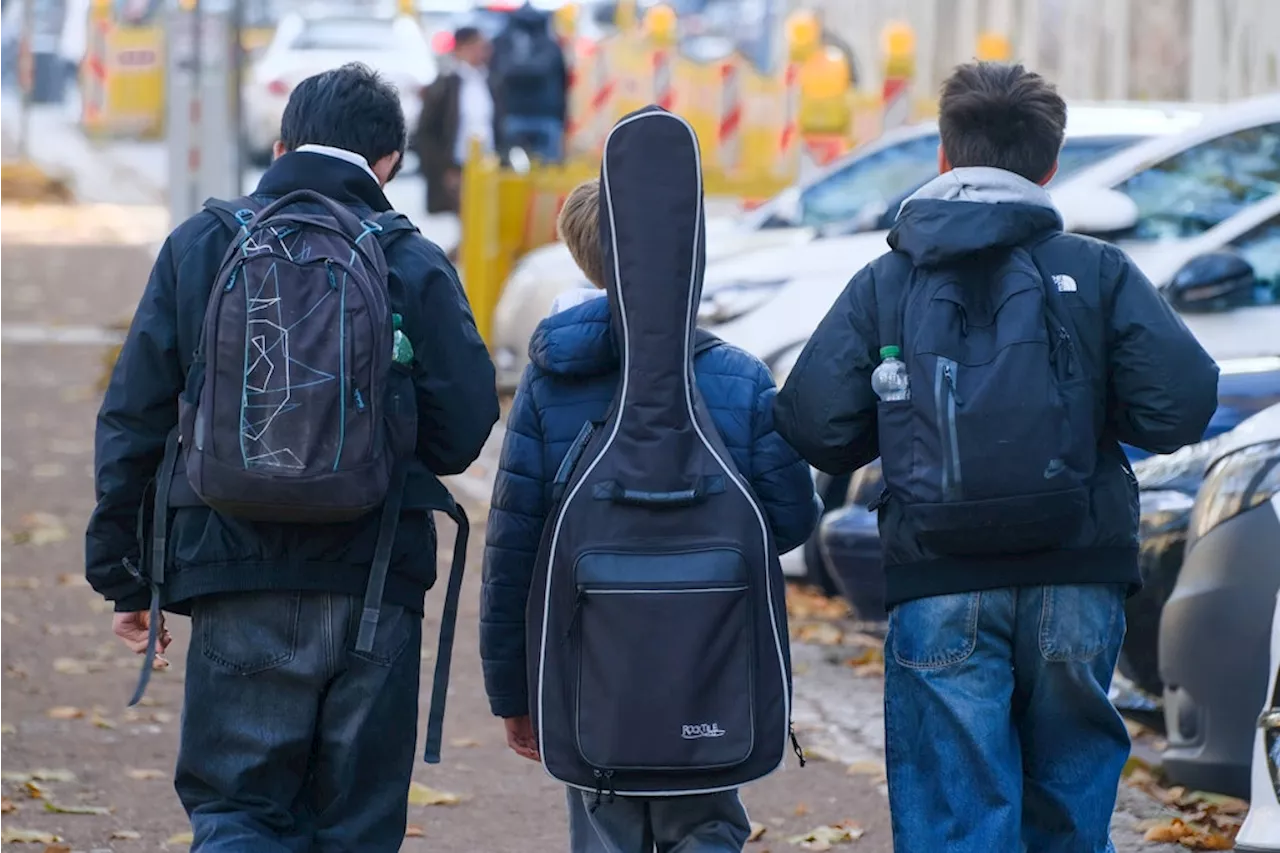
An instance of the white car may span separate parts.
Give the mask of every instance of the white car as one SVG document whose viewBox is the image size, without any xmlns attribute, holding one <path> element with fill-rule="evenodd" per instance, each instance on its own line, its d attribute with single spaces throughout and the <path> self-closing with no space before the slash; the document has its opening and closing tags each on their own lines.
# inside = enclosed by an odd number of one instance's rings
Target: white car
<svg viewBox="0 0 1280 853">
<path fill-rule="evenodd" d="M 372 67 L 398 88 L 409 131 L 416 127 L 421 104 L 420 93 L 437 75 L 437 65 L 419 24 L 409 16 L 362 16 L 350 14 L 290 15 L 283 17 L 268 47 L 251 69 L 245 90 L 245 141 L 251 158 L 269 160 L 271 148 L 279 136 L 281 118 L 291 91 L 303 78 L 355 61 Z"/>
<path fill-rule="evenodd" d="M 936 174 L 939 139 L 936 123 L 923 123 L 891 132 L 854 150 L 810 179 L 788 189 L 760 207 L 733 217 L 709 217 L 707 223 L 707 276 L 703 294 L 710 296 L 723 278 L 715 271 L 721 262 L 745 264 L 758 253 L 772 258 L 804 255 L 805 246 L 831 230 L 856 231 L 874 227 L 892 201 Z M 530 252 L 520 260 L 506 284 L 493 318 L 493 348 L 500 389 L 514 389 L 527 361 L 527 346 L 532 333 L 558 294 L 569 288 L 586 284 L 564 245 L 556 242 Z M 1141 139 L 1178 133 L 1200 123 L 1205 108 L 1189 105 L 1079 104 L 1069 110 L 1068 142 L 1059 173 L 1064 176 Z M 703 323 L 728 319 L 704 314 Z"/>
<path fill-rule="evenodd" d="M 1259 718 L 1252 765 L 1250 811 L 1237 836 L 1235 850 L 1239 853 L 1280 853 L 1280 597 L 1278 597 L 1273 623 L 1270 643 L 1271 677 L 1267 690 L 1265 706 Z"/>
<path fill-rule="evenodd" d="M 1218 110 L 1193 129 L 1134 145 L 1055 184 L 1050 190 L 1069 230 L 1111 236 L 1157 285 L 1164 285 L 1181 265 L 1196 255 L 1245 240 L 1257 229 L 1274 229 L 1280 190 L 1280 96 L 1267 96 Z M 884 230 L 812 240 L 802 250 L 758 252 L 708 270 L 701 315 L 704 326 L 777 368 L 786 364 L 806 341 L 855 272 L 888 250 Z M 1194 331 L 1212 336 L 1205 344 L 1217 358 L 1277 353 L 1274 330 L 1280 326 L 1280 308 L 1272 306 L 1260 311 L 1242 312 L 1257 317 L 1255 330 L 1244 334 L 1237 313 L 1189 318 Z"/>
</svg>

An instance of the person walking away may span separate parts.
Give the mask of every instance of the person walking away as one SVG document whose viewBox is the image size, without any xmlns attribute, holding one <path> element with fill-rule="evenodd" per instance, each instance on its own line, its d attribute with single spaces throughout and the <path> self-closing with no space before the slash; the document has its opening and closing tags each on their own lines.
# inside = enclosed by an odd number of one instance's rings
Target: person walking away
<svg viewBox="0 0 1280 853">
<path fill-rule="evenodd" d="M 493 48 L 477 28 L 465 25 L 455 31 L 451 66 L 425 90 L 416 141 L 427 185 L 427 213 L 458 213 L 460 209 L 461 169 L 469 155 L 471 140 L 478 139 L 483 153 L 494 153 L 497 149 L 501 115 L 490 80 L 488 64 Z"/>
<path fill-rule="evenodd" d="M 480 638 L 485 683 L 492 712 L 504 721 L 509 746 L 525 759 L 541 760 L 531 723 L 525 654 L 526 607 L 542 531 L 551 510 L 553 481 L 584 423 L 603 421 L 621 376 L 606 298 L 566 300 L 570 307 L 543 320 L 530 344 L 532 362 L 522 378 L 508 422 L 486 533 Z M 752 356 L 699 331 L 694 364 L 696 383 L 739 471 L 747 478 L 765 510 L 779 553 L 798 547 L 817 523 L 818 508 L 808 468 L 772 428 L 773 382 L 765 366 Z M 592 808 L 592 793 L 568 788 L 571 851 L 575 853 L 648 853 L 653 847 L 703 853 L 741 850 L 751 830 L 736 791 L 706 795 L 653 798 L 617 797 Z M 584 275 L 597 288 L 603 288 L 604 276 L 599 219 L 599 180 L 591 180 L 572 190 L 560 214 L 557 228 Z"/>
<path fill-rule="evenodd" d="M 495 39 L 493 71 L 505 110 L 502 126 L 505 145 L 513 147 L 518 145 L 543 162 L 558 163 L 563 159 L 563 141 L 567 107 L 567 67 L 561 48 L 552 33 L 550 16 L 527 3 L 510 14 L 506 29 Z"/>
<path fill-rule="evenodd" d="M 1062 219 L 1042 187 L 1055 175 L 1067 108 L 1050 83 L 1019 65 L 980 63 L 959 66 L 943 85 L 940 103 L 940 175 L 905 202 L 887 240 L 893 251 L 858 271 L 804 349 L 774 407 L 777 430 L 816 468 L 836 475 L 881 458 L 886 487 L 878 505 L 889 609 L 885 683 L 886 757 L 895 851 L 902 853 L 1030 850 L 1039 853 L 1103 853 L 1130 738 L 1107 693 L 1124 633 L 1123 598 L 1137 587 L 1138 487 L 1120 443 L 1163 454 L 1199 440 L 1216 406 L 1217 367 L 1137 266 L 1116 246 L 1063 232 Z"/>
<path fill-rule="evenodd" d="M 160 608 L 192 619 L 175 787 L 193 825 L 193 851 L 294 850 L 396 851 L 402 844 L 416 735 L 424 594 L 436 578 L 433 509 L 452 509 L 438 476 L 460 473 L 476 458 L 499 414 L 492 367 L 455 272 L 440 250 L 391 209 L 382 189 L 400 167 L 407 131 L 396 90 L 368 68 L 352 64 L 302 80 L 289 97 L 273 162 L 249 198 L 213 203 L 175 228 L 158 255 L 103 400 L 96 432 L 96 505 L 86 533 L 86 576 L 96 591 L 115 605 L 114 632 L 136 653 L 170 643 Z M 427 752 L 436 750 L 443 694 L 438 667 Z M 158 504 L 149 536 L 139 537 L 138 521 L 149 517 Z"/>
</svg>

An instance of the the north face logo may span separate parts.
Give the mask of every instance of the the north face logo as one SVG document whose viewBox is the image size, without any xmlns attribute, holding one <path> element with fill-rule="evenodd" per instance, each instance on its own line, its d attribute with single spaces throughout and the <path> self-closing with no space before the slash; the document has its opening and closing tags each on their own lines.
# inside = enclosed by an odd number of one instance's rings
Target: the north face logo
<svg viewBox="0 0 1280 853">
<path fill-rule="evenodd" d="M 727 733 L 719 727 L 717 723 L 690 724 L 682 725 L 682 737 L 685 739 L 696 739 L 708 737 L 719 737 L 723 736 Z"/>
<path fill-rule="evenodd" d="M 1077 284 L 1072 276 L 1064 274 L 1052 275 L 1052 279 L 1059 292 L 1077 292 Z"/>
</svg>

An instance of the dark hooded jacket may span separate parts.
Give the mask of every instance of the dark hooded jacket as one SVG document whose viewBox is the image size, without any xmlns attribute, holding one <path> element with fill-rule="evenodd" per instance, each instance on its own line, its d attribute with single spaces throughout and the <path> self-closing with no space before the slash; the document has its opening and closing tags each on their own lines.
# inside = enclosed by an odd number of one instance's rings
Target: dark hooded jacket
<svg viewBox="0 0 1280 853">
<path fill-rule="evenodd" d="M 136 526 L 147 483 L 158 471 L 167 435 L 177 422 L 178 400 L 200 336 L 209 295 L 232 233 L 207 210 L 183 222 L 164 243 L 139 303 L 100 410 L 96 435 L 97 504 L 86 534 L 86 571 L 91 585 L 121 611 L 146 610 L 150 593 L 135 574 L 140 552 Z M 438 247 L 415 233 L 394 242 L 387 255 L 392 309 L 404 318 L 403 327 L 414 349 L 418 433 L 415 463 L 410 468 L 384 599 L 421 613 L 424 593 L 435 579 L 435 532 L 430 511 L 423 508 L 441 489 L 436 476 L 462 472 L 477 456 L 499 414 L 493 368 L 454 270 Z M 379 513 L 341 524 L 313 525 L 256 523 L 228 517 L 203 507 L 175 509 L 168 537 L 168 572 L 161 590 L 164 606 L 181 610 L 186 600 L 204 594 L 270 589 L 306 589 L 363 595 L 373 557 Z M 252 195 L 262 204 L 297 189 L 315 189 L 365 218 L 392 208 L 374 179 L 358 166 L 320 153 L 294 152 L 277 159 Z"/>
<path fill-rule="evenodd" d="M 1062 220 L 1041 188 L 1011 173 L 993 169 L 959 169 L 940 177 L 905 203 L 887 241 L 893 250 L 857 272 L 806 345 L 775 404 L 776 429 L 816 468 L 834 474 L 852 471 L 879 457 L 878 402 L 870 378 L 879 361 L 879 294 L 899 294 L 903 288 L 928 288 L 931 271 L 985 256 L 999 262 L 1012 247 L 1026 247 L 1047 275 L 1066 277 L 1058 288 L 1074 329 L 1074 342 L 1086 375 L 1094 381 L 1095 422 L 1102 425 L 1095 470 L 1089 483 L 1090 516 L 1067 549 L 982 558 L 939 555 L 924 547 L 893 496 L 881 506 L 879 520 L 889 606 L 913 598 L 1011 586 L 1100 582 L 1138 583 L 1138 489 L 1120 442 L 1156 453 L 1168 453 L 1200 439 L 1217 405 L 1217 367 L 1162 296 L 1118 247 L 1086 237 L 1062 232 Z"/>
<path fill-rule="evenodd" d="M 619 382 L 619 360 L 611 332 L 609 306 L 605 298 L 596 298 L 545 319 L 536 331 L 530 346 L 531 363 L 523 376 L 509 418 L 486 533 L 480 636 L 485 683 L 493 714 L 506 718 L 529 713 L 525 648 L 526 603 L 544 525 L 551 508 L 552 481 L 566 453 L 585 423 L 604 419 Z M 797 547 L 807 538 L 817 521 L 818 507 L 809 468 L 772 428 L 774 387 L 769 371 L 757 359 L 700 331 L 693 364 L 698 388 L 736 466 L 760 499 L 780 552 Z"/>
<path fill-rule="evenodd" d="M 561 48 L 551 33 L 549 15 L 526 4 L 509 14 L 505 28 L 494 41 L 491 72 L 506 114 L 523 118 L 545 118 L 564 122 L 567 111 L 567 68 Z M 517 67 L 522 47 L 527 47 L 528 61 L 523 71 Z"/>
</svg>

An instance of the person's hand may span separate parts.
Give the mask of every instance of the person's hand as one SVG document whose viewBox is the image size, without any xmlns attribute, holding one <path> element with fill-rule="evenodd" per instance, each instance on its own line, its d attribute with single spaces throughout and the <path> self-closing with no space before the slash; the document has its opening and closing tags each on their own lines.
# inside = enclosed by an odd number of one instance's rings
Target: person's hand
<svg viewBox="0 0 1280 853">
<path fill-rule="evenodd" d="M 520 756 L 535 762 L 540 762 L 540 756 L 530 717 L 527 715 L 511 718 L 504 718 L 508 746 Z"/>
<path fill-rule="evenodd" d="M 116 612 L 113 618 L 113 631 L 135 654 L 145 654 L 150 630 L 150 610 L 132 612 Z M 161 613 L 157 630 L 157 652 L 154 665 L 154 669 L 164 669 L 170 664 L 163 654 L 171 642 L 171 635 L 165 626 L 163 613 Z"/>
</svg>

